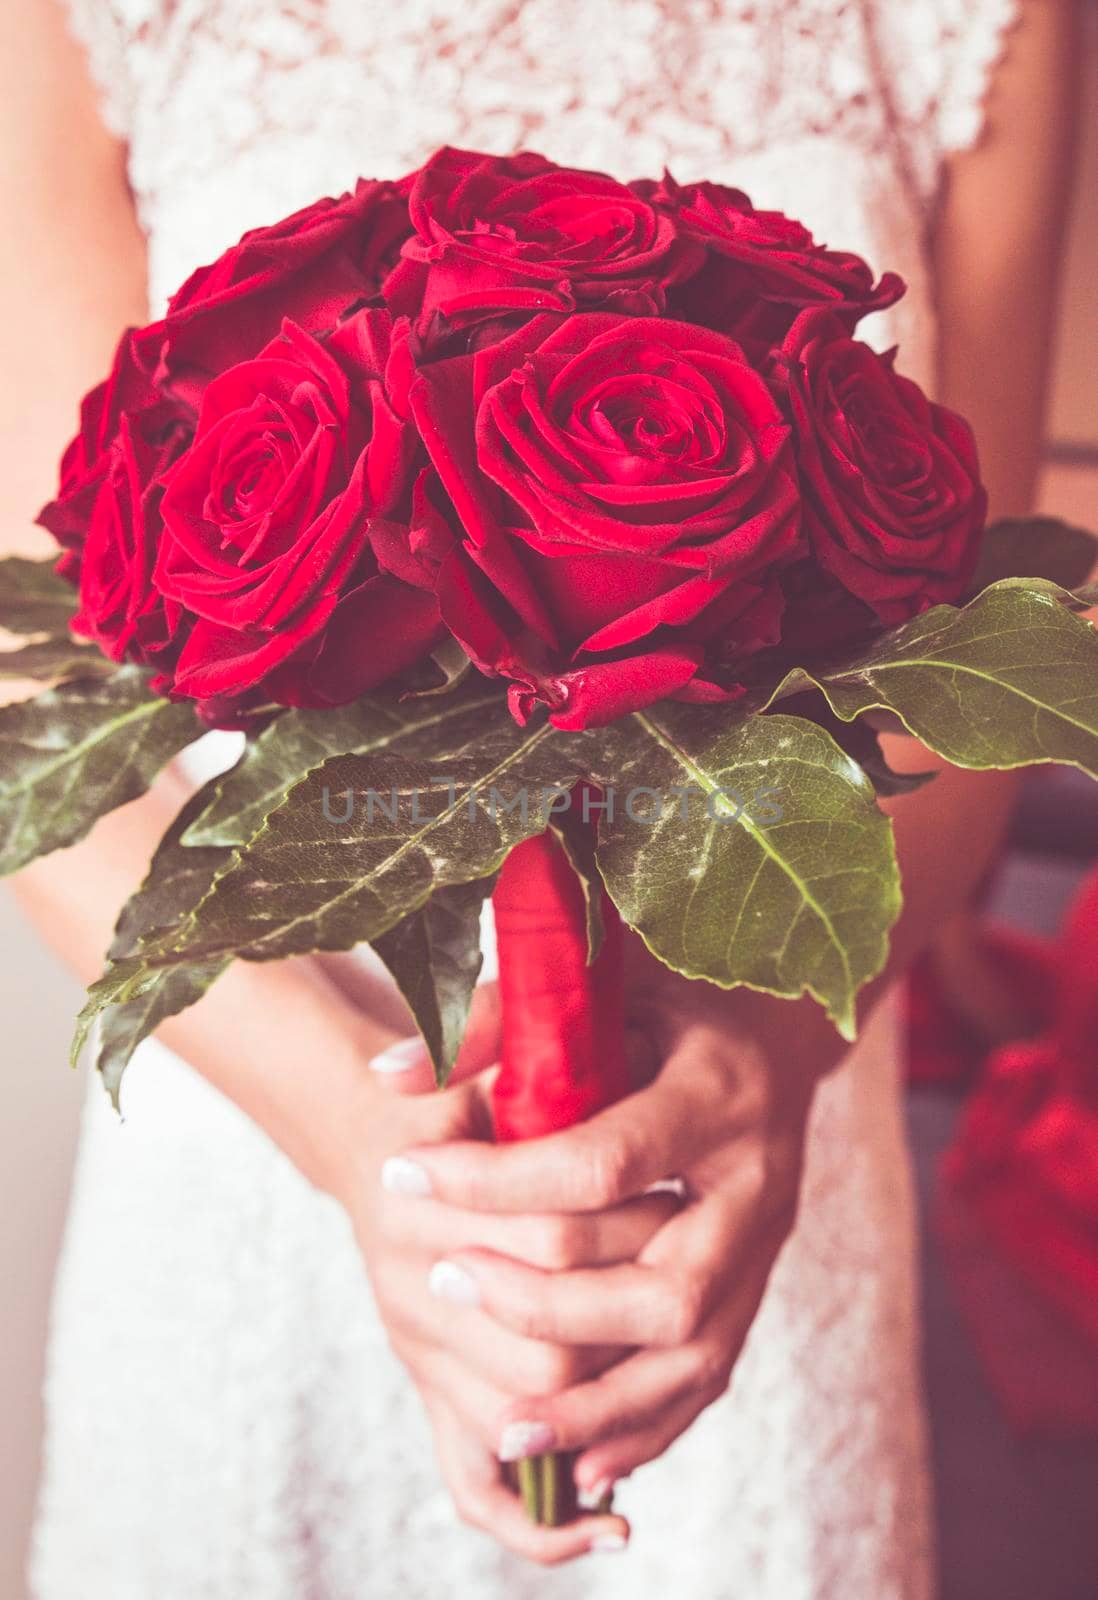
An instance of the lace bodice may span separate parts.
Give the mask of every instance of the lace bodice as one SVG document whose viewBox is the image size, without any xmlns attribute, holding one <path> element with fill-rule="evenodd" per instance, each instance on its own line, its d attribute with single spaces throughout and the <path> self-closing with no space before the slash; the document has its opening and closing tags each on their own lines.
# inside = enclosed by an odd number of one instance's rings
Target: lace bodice
<svg viewBox="0 0 1098 1600">
<path fill-rule="evenodd" d="M 192 1071 L 150 1040 L 127 1074 L 122 1126 L 97 1092 L 91 1104 L 57 1306 L 50 1374 L 50 1435 L 35 1567 L 36 1600 L 108 1595 L 114 1600 L 351 1600 L 454 1592 L 470 1600 L 721 1600 L 926 1600 L 930 1587 L 922 1426 L 918 1401 L 913 1222 L 898 1100 L 898 1040 L 885 1005 L 848 1062 L 820 1089 L 812 1118 L 802 1205 L 727 1395 L 621 1494 L 636 1531 L 631 1552 L 547 1574 L 521 1565 L 458 1523 L 435 1473 L 420 1404 L 387 1345 L 345 1217 Z M 797 214 L 821 240 L 903 273 L 909 295 L 864 326 L 877 342 L 902 341 L 904 370 L 928 381 L 935 346 L 924 243 L 946 154 L 978 136 L 985 79 L 1016 0 L 68 0 L 115 130 L 128 142 L 131 183 L 149 241 L 152 310 L 196 267 L 252 227 L 367 176 L 400 174 L 445 142 L 505 152 L 519 145 L 624 177 L 672 172 L 738 184 L 761 205 Z M 109 1494 L 88 1495 L 88 1461 L 108 1472 Z"/>
<path fill-rule="evenodd" d="M 131 183 L 150 242 L 151 296 L 154 310 L 190 270 L 251 227 L 367 176 L 395 176 L 446 142 L 504 152 L 526 146 L 566 163 L 600 167 L 622 177 L 657 174 L 666 163 L 681 180 L 704 176 L 746 187 L 758 204 L 794 211 L 824 240 L 904 273 L 911 285 L 908 300 L 880 323 L 879 339 L 902 339 L 907 370 L 926 378 L 932 342 L 921 248 L 945 153 L 971 142 L 979 130 L 984 80 L 1016 0 L 461 0 L 67 0 L 103 94 L 105 117 L 129 143 Z"/>
</svg>

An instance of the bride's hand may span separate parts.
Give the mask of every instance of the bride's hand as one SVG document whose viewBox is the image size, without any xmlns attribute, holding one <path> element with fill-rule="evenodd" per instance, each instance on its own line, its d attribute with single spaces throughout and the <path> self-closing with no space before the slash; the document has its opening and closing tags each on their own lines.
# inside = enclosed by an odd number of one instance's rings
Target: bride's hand
<svg viewBox="0 0 1098 1600">
<path fill-rule="evenodd" d="M 559 1226 L 594 1227 L 599 1217 L 614 1214 L 653 1183 L 675 1176 L 685 1184 L 686 1200 L 631 1258 L 614 1265 L 571 1267 L 563 1260 L 528 1265 L 530 1253 L 480 1245 L 446 1252 L 435 1284 L 513 1335 L 548 1350 L 634 1347 L 624 1358 L 582 1377 L 544 1383 L 539 1395 L 516 1399 L 501 1417 L 497 1449 L 503 1458 L 553 1449 L 582 1451 L 576 1465 L 576 1484 L 591 1495 L 659 1454 L 725 1389 L 797 1206 L 807 1117 L 818 1077 L 840 1057 L 843 1046 L 810 1007 L 682 980 L 646 957 L 631 1009 L 659 1057 L 659 1070 L 647 1087 L 575 1128 L 523 1145 L 449 1143 L 443 1148 L 405 1148 L 400 1162 L 439 1202 L 503 1222 L 523 1213 L 559 1211 Z"/>
<path fill-rule="evenodd" d="M 621 1547 L 629 1530 L 621 1516 L 591 1516 L 557 1529 L 535 1527 L 527 1518 L 517 1495 L 506 1485 L 496 1451 L 501 1427 L 523 1399 L 588 1381 L 623 1352 L 614 1346 L 566 1347 L 512 1329 L 458 1297 L 440 1262 L 460 1260 L 468 1249 L 527 1264 L 526 1270 L 545 1273 L 631 1261 L 676 1206 L 673 1197 L 658 1195 L 607 1207 L 596 1217 L 548 1215 L 549 1206 L 505 1214 L 476 1210 L 425 1194 L 399 1151 L 451 1142 L 458 1148 L 480 1150 L 492 1127 L 482 1073 L 498 1056 L 498 1010 L 493 986 L 479 991 L 452 1083 L 443 1093 L 433 1089 L 422 1046 L 410 1040 L 374 1058 L 370 1086 L 349 1148 L 355 1153 L 335 1191 L 352 1219 L 389 1341 L 421 1394 L 434 1430 L 438 1456 L 449 1490 L 463 1519 L 489 1532 L 512 1551 L 541 1563 L 557 1563 L 596 1549 Z"/>
</svg>

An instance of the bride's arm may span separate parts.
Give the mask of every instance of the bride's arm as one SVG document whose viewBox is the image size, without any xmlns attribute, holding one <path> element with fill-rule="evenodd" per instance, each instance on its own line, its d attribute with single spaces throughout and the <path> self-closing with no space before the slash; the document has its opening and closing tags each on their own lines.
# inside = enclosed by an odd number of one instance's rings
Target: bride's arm
<svg viewBox="0 0 1098 1600">
<path fill-rule="evenodd" d="M 1019 32 L 1008 37 L 1006 56 L 994 75 L 988 109 L 988 136 L 975 148 L 952 158 L 933 241 L 939 336 L 938 398 L 973 421 L 994 516 L 1021 516 L 1033 508 L 1041 457 L 1062 243 L 1073 172 L 1072 154 L 1079 97 L 1080 7 L 1072 0 L 1027 0 Z M 990 1044 L 1031 1031 L 1035 1020 L 1030 999 L 1010 986 L 985 950 L 976 913 L 963 908 L 943 929 L 933 945 L 937 978 L 953 1005 Z M 987 778 L 987 793 L 1013 792 L 1016 780 L 1007 775 Z"/>
<path fill-rule="evenodd" d="M 1031 508 L 1041 459 L 1065 226 L 1072 184 L 1083 44 L 1079 0 L 1023 0 L 1018 26 L 1006 36 L 1004 58 L 992 74 L 984 134 L 975 147 L 950 158 L 932 242 L 939 333 L 937 398 L 969 417 L 975 430 L 994 516 L 1021 515 Z"/>
<path fill-rule="evenodd" d="M 459 1258 L 489 1311 L 510 1327 L 543 1339 L 639 1344 L 639 1352 L 589 1383 L 515 1407 L 511 1421 L 543 1423 L 557 1448 L 583 1450 L 576 1472 L 585 1487 L 620 1476 L 663 1450 L 724 1387 L 796 1208 L 807 1109 L 818 1077 L 839 1059 L 843 1049 L 817 1006 L 680 982 L 651 963 L 637 985 L 649 1035 L 663 1044 L 664 1067 L 649 1088 L 574 1129 L 524 1147 L 462 1147 L 405 1152 L 422 1166 L 438 1196 L 458 1204 L 505 1212 L 544 1206 L 563 1194 L 577 1213 L 611 1204 L 672 1171 L 684 1175 L 693 1199 L 632 1263 L 601 1272 L 544 1274 L 478 1251 Z M 941 343 L 940 396 L 970 416 L 979 438 L 994 514 L 1016 514 L 1029 508 L 1037 472 L 1071 157 L 1079 53 L 1072 0 L 1027 0 L 989 104 L 987 132 L 978 148 L 954 159 L 934 241 Z M 906 897 L 887 972 L 865 1000 L 896 976 L 970 896 L 999 848 L 1011 806 L 1014 777 L 953 770 L 909 738 L 890 738 L 888 754 L 895 767 L 940 772 L 933 784 L 890 804 Z"/>
</svg>

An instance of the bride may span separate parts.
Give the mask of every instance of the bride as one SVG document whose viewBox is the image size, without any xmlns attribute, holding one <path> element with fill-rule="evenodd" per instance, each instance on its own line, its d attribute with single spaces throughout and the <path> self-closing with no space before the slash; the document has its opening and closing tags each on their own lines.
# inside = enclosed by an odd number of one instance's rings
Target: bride
<svg viewBox="0 0 1098 1600">
<path fill-rule="evenodd" d="M 48 1389 L 47 1456 L 32 1566 L 36 1600 L 411 1600 L 443 1590 L 476 1600 L 545 1596 L 773 1600 L 925 1600 L 932 1567 L 919 1384 L 911 1195 L 899 1113 L 899 1040 L 886 981 L 876 984 L 858 1047 L 844 1054 L 814 1007 L 683 983 L 637 954 L 631 1010 L 662 1058 L 653 1082 L 584 1126 L 523 1147 L 483 1142 L 484 1074 L 495 1058 L 493 986 L 481 989 L 454 1086 L 436 1095 L 401 1006 L 364 959 L 234 967 L 200 1005 L 143 1047 L 126 1080 L 121 1123 L 93 1085 L 56 1301 Z M 410 0 L 67 0 L 24 0 L 0 63 L 6 208 L 3 529 L 24 529 L 47 494 L 78 395 L 101 374 L 120 328 L 154 314 L 191 269 L 253 227 L 354 181 L 409 170 L 440 144 L 540 149 L 562 163 L 730 182 L 907 280 L 908 294 L 868 335 L 976 426 L 995 511 L 1023 512 L 1034 486 L 1071 133 L 1074 9 L 1069 0 Z M 963 903 L 994 851 L 1011 799 L 1009 778 L 946 770 L 931 787 L 892 803 L 907 895 L 889 979 Z M 77 847 L 34 865 L 20 880 L 28 910 L 89 979 L 109 938 L 105 911 L 125 898 L 193 774 L 174 773 Z M 551 1447 L 570 1450 L 586 1500 L 619 1483 L 613 1509 L 551 1530 L 528 1525 L 499 1463 Z M 921 771 L 941 763 L 898 739 L 891 764 Z"/>
</svg>

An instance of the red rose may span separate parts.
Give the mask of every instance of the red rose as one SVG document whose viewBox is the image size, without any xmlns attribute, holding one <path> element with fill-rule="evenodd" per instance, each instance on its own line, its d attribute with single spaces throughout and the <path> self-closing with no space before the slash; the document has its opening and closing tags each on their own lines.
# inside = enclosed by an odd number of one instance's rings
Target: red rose
<svg viewBox="0 0 1098 1600">
<path fill-rule="evenodd" d="M 177 664 L 174 689 L 200 699 L 240 694 L 261 682 L 271 696 L 295 704 L 342 704 L 407 665 L 427 649 L 438 630 L 437 608 L 430 597 L 379 574 L 366 537 L 366 517 L 393 509 L 407 487 L 417 444 L 413 428 L 394 406 L 387 373 L 400 374 L 403 339 L 393 336 L 388 313 L 365 308 L 347 320 L 323 343 L 292 323 L 253 360 L 233 367 L 208 384 L 193 445 L 171 472 L 162 504 L 164 531 L 155 577 L 160 590 L 197 617 Z"/>
<path fill-rule="evenodd" d="M 667 173 L 660 184 L 644 183 L 633 186 L 655 205 L 666 208 L 683 233 L 703 243 L 711 253 L 704 269 L 673 296 L 672 313 L 705 323 L 748 343 L 768 347 L 781 341 L 798 312 L 811 306 L 831 309 L 851 332 L 863 315 L 891 306 L 904 292 L 904 283 L 896 273 L 885 273 L 876 285 L 870 268 L 858 255 L 830 250 L 816 243 L 805 226 L 777 211 L 758 211 L 743 192 L 708 182 L 680 187 Z"/>
<path fill-rule="evenodd" d="M 93 639 L 112 660 L 127 658 L 163 667 L 169 666 L 181 613 L 180 605 L 163 597 L 151 581 L 160 527 L 160 502 L 163 492 L 162 473 L 184 441 L 178 435 L 158 448 L 149 444 L 125 414 L 110 451 L 81 554 L 79 576 L 79 609 L 71 624 L 75 633 Z"/>
<path fill-rule="evenodd" d="M 382 292 L 394 311 L 411 316 L 423 332 L 439 312 L 453 324 L 505 312 L 604 307 L 627 313 L 652 314 L 664 310 L 665 288 L 702 264 L 703 252 L 680 237 L 672 220 L 618 182 L 601 173 L 562 168 L 531 152 L 504 159 L 444 148 L 407 182 L 409 186 L 409 214 L 414 231 Z"/>
<path fill-rule="evenodd" d="M 406 202 L 393 184 L 360 179 L 354 191 L 336 199 L 324 198 L 272 226 L 252 230 L 213 263 L 196 270 L 171 299 L 165 318 L 140 333 L 141 358 L 160 383 L 198 408 L 205 383 L 228 367 L 251 358 L 276 335 L 286 317 L 312 333 L 331 328 L 352 304 L 375 295 L 410 230 Z"/>
<path fill-rule="evenodd" d="M 980 481 L 976 449 L 970 427 L 956 414 L 928 401 L 918 386 L 893 371 L 894 351 L 884 357 L 852 338 L 832 316 L 807 312 L 796 321 L 781 349 L 780 368 L 786 375 L 802 480 L 805 527 L 817 562 L 886 624 L 896 624 L 936 603 L 953 601 L 963 593 L 975 567 L 988 499 Z"/>
<path fill-rule="evenodd" d="M 774 639 L 779 609 L 772 575 L 800 549 L 797 495 L 787 428 L 770 390 L 731 341 L 708 330 L 668 321 L 593 314 L 538 317 L 498 346 L 425 366 L 411 391 L 412 413 L 465 534 L 457 559 L 446 556 L 446 510 L 436 505 L 428 534 L 422 499 L 409 535 L 431 554 L 432 581 L 447 623 L 482 667 L 513 678 L 512 706 L 521 717 L 540 699 L 559 727 L 594 726 L 675 692 L 696 698 L 724 693 L 702 670 L 708 656 L 728 661 L 733 640 L 741 657 Z M 382 553 L 382 563 L 398 570 L 392 554 Z"/>
<path fill-rule="evenodd" d="M 69 444 L 62 458 L 58 496 L 41 510 L 37 519 L 68 551 L 59 561 L 59 570 L 75 583 L 79 575 L 80 557 L 101 486 L 107 474 L 123 418 L 128 418 L 131 436 L 155 447 L 189 428 L 194 419 L 188 409 L 159 393 L 136 358 L 134 344 L 137 333 L 127 329 L 116 350 L 111 375 L 87 394 L 81 403 L 79 432 Z"/>
</svg>

